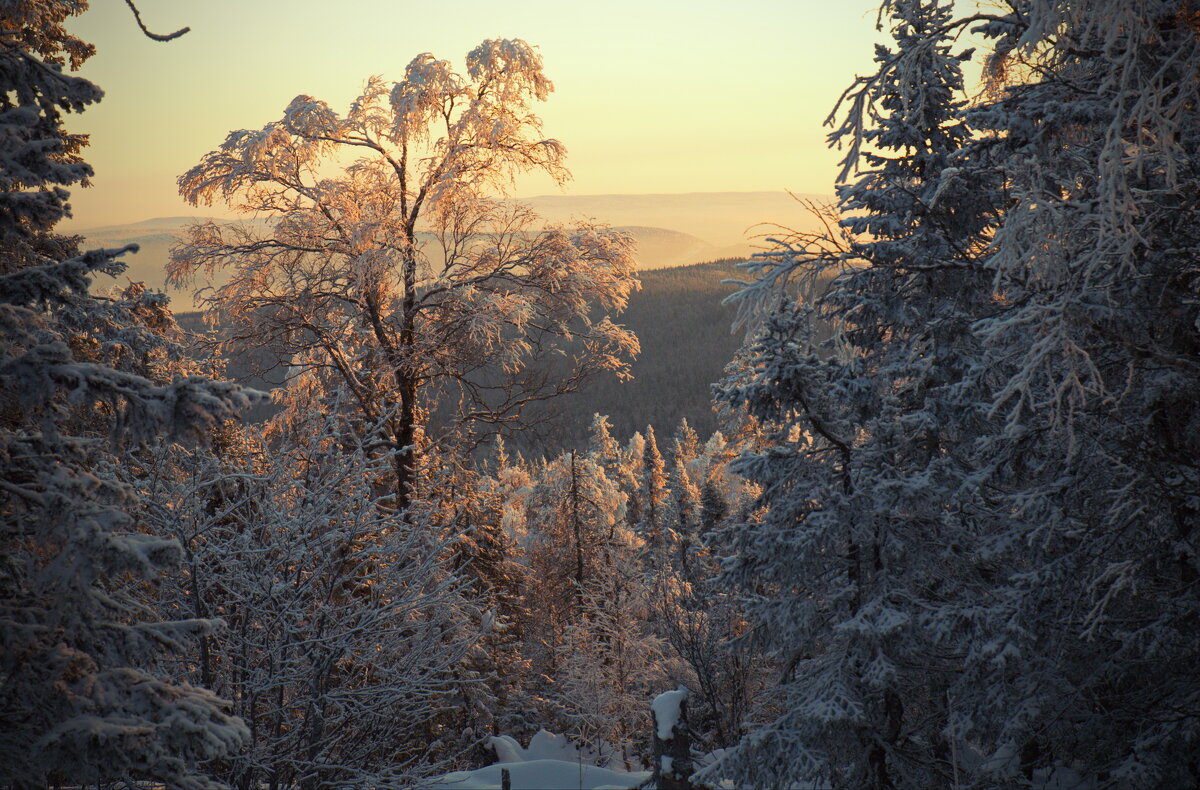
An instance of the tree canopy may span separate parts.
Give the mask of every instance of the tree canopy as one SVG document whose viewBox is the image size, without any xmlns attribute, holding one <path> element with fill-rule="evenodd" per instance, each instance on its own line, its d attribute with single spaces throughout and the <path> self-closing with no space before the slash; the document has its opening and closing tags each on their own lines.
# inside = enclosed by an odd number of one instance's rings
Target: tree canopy
<svg viewBox="0 0 1200 790">
<path fill-rule="evenodd" d="M 535 169 L 565 180 L 563 144 L 541 136 L 541 123 L 530 107 L 552 91 L 536 50 L 521 40 L 487 40 L 468 54 L 465 75 L 427 53 L 412 59 L 402 80 L 391 84 L 373 76 L 344 116 L 312 97 L 298 96 L 279 119 L 258 130 L 239 130 L 179 179 L 181 193 L 194 204 L 223 199 L 237 210 L 261 219 L 237 225 L 198 224 L 174 251 L 170 270 L 175 283 L 224 268 L 229 279 L 210 293 L 209 302 L 239 343 L 269 344 L 292 370 L 286 398 L 293 411 L 338 404 L 348 418 L 385 424 L 383 439 L 402 452 L 395 472 L 397 502 L 407 508 L 416 482 L 417 447 L 456 440 L 517 422 L 525 404 L 574 390 L 589 376 L 605 370 L 624 375 L 637 338 L 608 319 L 607 312 L 621 310 L 637 284 L 629 238 L 590 225 L 543 229 L 528 209 L 498 201 L 516 174 Z"/>
</svg>

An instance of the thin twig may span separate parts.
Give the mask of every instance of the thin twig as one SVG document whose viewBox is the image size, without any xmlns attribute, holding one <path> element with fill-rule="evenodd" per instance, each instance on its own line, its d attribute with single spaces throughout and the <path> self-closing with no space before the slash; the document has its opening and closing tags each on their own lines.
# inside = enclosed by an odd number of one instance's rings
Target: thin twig
<svg viewBox="0 0 1200 790">
<path fill-rule="evenodd" d="M 190 27 L 184 27 L 172 33 L 165 35 L 157 34 L 152 32 L 147 28 L 142 19 L 139 10 L 132 0 L 124 0 L 131 10 L 140 29 L 147 37 L 155 41 L 164 42 L 170 41 L 180 37 L 190 31 Z"/>
</svg>

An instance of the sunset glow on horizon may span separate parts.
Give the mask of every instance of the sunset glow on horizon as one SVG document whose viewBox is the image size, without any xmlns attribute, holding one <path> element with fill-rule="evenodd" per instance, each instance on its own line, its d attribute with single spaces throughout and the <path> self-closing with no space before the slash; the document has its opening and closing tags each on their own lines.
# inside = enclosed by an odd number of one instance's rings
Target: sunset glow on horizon
<svg viewBox="0 0 1200 790">
<path fill-rule="evenodd" d="M 165 45 L 145 39 L 122 3 L 98 3 L 71 24 L 72 31 L 95 43 L 98 53 L 81 72 L 105 89 L 105 101 L 67 122 L 70 129 L 92 135 L 87 157 L 96 169 L 93 188 L 73 190 L 70 230 L 132 222 L 159 216 L 225 213 L 218 207 L 200 212 L 177 196 L 174 179 L 237 128 L 257 128 L 277 118 L 294 95 L 310 94 L 343 113 L 370 74 L 397 80 L 412 57 L 424 51 L 460 65 L 465 53 L 485 38 L 520 37 L 538 47 L 557 91 L 535 110 L 545 121 L 545 133 L 565 143 L 573 178 L 564 193 L 574 195 L 754 191 L 832 193 L 838 153 L 826 149 L 824 119 L 854 75 L 854 64 L 868 64 L 877 34 L 869 3 L 786 2 L 761 0 L 735 8 L 720 3 L 618 2 L 576 6 L 542 0 L 492 4 L 475 1 L 424 5 L 355 0 L 339 4 L 334 15 L 326 4 L 260 0 L 252 4 L 218 0 L 202 5 L 142 4 L 142 14 L 150 29 L 165 33 L 189 25 L 191 32 Z M 516 184 L 517 195 L 564 194 L 549 179 L 531 177 Z M 237 53 L 235 58 L 213 58 L 213 52 Z"/>
</svg>

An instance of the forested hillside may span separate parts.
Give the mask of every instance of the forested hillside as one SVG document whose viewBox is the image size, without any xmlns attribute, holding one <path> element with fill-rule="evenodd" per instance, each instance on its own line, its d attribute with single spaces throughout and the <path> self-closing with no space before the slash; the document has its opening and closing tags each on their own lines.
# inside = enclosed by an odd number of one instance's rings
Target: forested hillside
<svg viewBox="0 0 1200 790">
<path fill-rule="evenodd" d="M 628 307 L 616 319 L 637 335 L 642 350 L 631 366 L 632 379 L 619 382 L 615 376 L 599 377 L 577 392 L 557 399 L 551 407 L 532 406 L 528 412 L 530 427 L 507 437 L 511 448 L 540 456 L 583 444 L 594 413 L 609 415 L 616 435 L 627 436 L 651 424 L 673 426 L 685 418 L 702 435 L 709 435 L 719 426 L 712 402 L 712 385 L 720 379 L 743 338 L 733 327 L 736 310 L 723 302 L 735 289 L 727 281 L 740 275 L 735 267 L 740 258 L 641 272 L 642 289 L 631 295 Z M 228 375 L 245 385 L 269 390 L 279 385 L 283 371 L 269 352 L 245 353 L 235 347 L 227 350 L 231 362 Z M 179 314 L 180 325 L 195 332 L 206 329 L 199 313 Z M 273 412 L 268 405 L 254 412 L 261 418 Z"/>
<path fill-rule="evenodd" d="M 627 436 L 650 425 L 676 426 L 683 417 L 704 437 L 718 429 L 712 403 L 712 385 L 720 379 L 743 338 L 733 330 L 734 308 L 723 301 L 735 288 L 726 281 L 737 275 L 734 259 L 641 273 L 642 286 L 618 319 L 637 334 L 642 350 L 631 366 L 632 380 L 618 383 L 613 376 L 600 379 L 554 406 L 562 414 L 563 432 L 557 444 L 561 447 L 575 446 L 583 441 L 593 413 L 609 415 L 617 436 Z"/>
</svg>

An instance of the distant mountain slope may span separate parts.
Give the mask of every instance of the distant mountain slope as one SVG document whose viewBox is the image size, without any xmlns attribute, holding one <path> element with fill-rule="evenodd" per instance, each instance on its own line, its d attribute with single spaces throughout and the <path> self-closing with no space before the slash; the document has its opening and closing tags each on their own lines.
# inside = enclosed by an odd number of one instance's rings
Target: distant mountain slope
<svg viewBox="0 0 1200 790">
<path fill-rule="evenodd" d="M 730 257 L 741 257 L 746 251 L 743 245 L 716 246 L 690 234 L 658 227 L 630 226 L 615 226 L 614 230 L 628 233 L 636 240 L 638 269 L 642 272 L 650 270 L 690 265 L 700 262 Z"/>
<path fill-rule="evenodd" d="M 574 219 L 590 219 L 614 226 L 634 226 L 663 228 L 693 235 L 717 247 L 735 245 L 744 246 L 767 229 L 762 223 L 776 223 L 804 228 L 813 227 L 813 221 L 795 199 L 832 202 L 833 194 L 791 194 L 782 189 L 776 191 L 584 195 L 544 195 L 512 199 L 527 205 L 552 222 L 562 222 Z M 159 232 L 171 232 L 195 219 L 191 217 L 164 217 L 123 225 L 72 231 L 86 235 L 108 236 L 115 233 L 144 236 Z"/>
<path fill-rule="evenodd" d="M 127 265 L 127 271 L 120 282 L 124 284 L 124 278 L 145 283 L 152 289 L 167 290 L 165 284 L 166 275 L 165 266 L 169 256 L 170 247 L 178 240 L 174 232 L 144 232 L 140 234 L 115 228 L 111 232 L 101 233 L 89 229 L 85 234 L 85 246 L 113 248 L 136 242 L 140 248 L 138 253 L 125 255 L 122 259 Z M 169 292 L 177 309 L 195 309 L 190 295 L 170 288 Z M 115 282 L 103 277 L 99 284 L 102 288 Z"/>
<path fill-rule="evenodd" d="M 798 203 L 796 198 L 825 202 L 833 201 L 833 195 L 792 195 L 782 189 L 778 191 L 750 192 L 706 192 L 675 194 L 613 195 L 548 195 L 517 199 L 548 219 L 561 222 L 574 218 L 591 218 L 615 226 L 650 226 L 669 229 L 693 235 L 717 247 L 736 246 L 739 257 L 750 247 L 753 240 L 769 230 L 763 223 L 776 223 L 800 229 L 815 229 L 816 223 Z"/>
<path fill-rule="evenodd" d="M 614 195 L 548 195 L 514 199 L 530 206 L 549 222 L 559 223 L 588 218 L 632 233 L 639 243 L 638 263 L 641 271 L 692 264 L 700 261 L 747 256 L 758 238 L 773 231 L 777 224 L 808 230 L 816 226 L 814 221 L 787 191 L 763 192 L 715 192 L 672 194 Z M 111 247 L 137 242 L 142 251 L 125 259 L 129 266 L 127 276 L 155 288 L 164 288 L 166 263 L 175 235 L 191 222 L 220 218 L 204 217 L 160 217 L 129 224 L 77 230 L 90 244 Z M 174 292 L 172 296 L 180 310 L 195 308 L 190 293 Z M 831 196 L 797 195 L 801 199 L 829 200 Z"/>
<path fill-rule="evenodd" d="M 209 218 L 174 217 L 153 219 L 127 225 L 88 229 L 81 232 L 91 246 L 117 247 L 136 242 L 140 247 L 139 253 L 124 257 L 128 267 L 126 275 L 130 280 L 145 282 L 150 288 L 165 289 L 165 267 L 171 247 L 188 224 Z M 613 228 L 631 234 L 637 243 L 638 269 L 643 271 L 692 264 L 700 261 L 741 255 L 749 250 L 748 245 L 717 246 L 687 233 L 663 228 L 634 225 Z M 190 291 L 168 290 L 179 310 L 193 310 L 197 308 Z"/>
<path fill-rule="evenodd" d="M 148 237 L 157 234 L 173 234 L 189 224 L 211 220 L 216 221 L 225 221 L 217 217 L 203 216 L 178 216 L 174 217 L 158 217 L 127 224 L 88 228 L 75 232 L 90 238 L 125 238 Z"/>
</svg>

